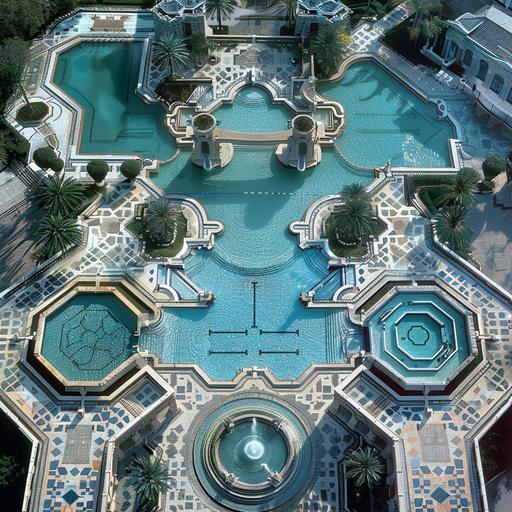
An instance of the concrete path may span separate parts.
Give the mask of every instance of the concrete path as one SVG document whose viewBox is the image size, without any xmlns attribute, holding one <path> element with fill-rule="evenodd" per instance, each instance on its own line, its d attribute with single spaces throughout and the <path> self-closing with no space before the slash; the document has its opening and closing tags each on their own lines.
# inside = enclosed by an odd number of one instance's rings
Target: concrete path
<svg viewBox="0 0 512 512">
<path fill-rule="evenodd" d="M 493 199 L 492 195 L 479 196 L 478 202 L 468 215 L 468 223 L 473 231 L 472 245 L 474 258 L 481 264 L 481 270 L 488 276 L 507 290 L 512 290 L 512 211 L 493 206 Z"/>
</svg>

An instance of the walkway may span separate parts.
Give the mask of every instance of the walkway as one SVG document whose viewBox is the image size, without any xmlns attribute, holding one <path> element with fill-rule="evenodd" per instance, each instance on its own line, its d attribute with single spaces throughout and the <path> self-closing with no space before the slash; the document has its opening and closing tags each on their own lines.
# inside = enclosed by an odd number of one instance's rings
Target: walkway
<svg viewBox="0 0 512 512">
<path fill-rule="evenodd" d="M 468 212 L 468 223 L 473 232 L 471 244 L 473 248 L 473 255 L 480 264 L 484 273 L 507 290 L 512 291 L 512 210 L 505 210 L 499 207 L 493 206 L 493 194 L 480 196 L 476 205 Z"/>
</svg>

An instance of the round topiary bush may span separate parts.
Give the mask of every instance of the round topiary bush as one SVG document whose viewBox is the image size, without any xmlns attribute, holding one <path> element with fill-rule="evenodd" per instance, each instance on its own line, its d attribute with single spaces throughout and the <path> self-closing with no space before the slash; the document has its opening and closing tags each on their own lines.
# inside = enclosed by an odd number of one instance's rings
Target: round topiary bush
<svg viewBox="0 0 512 512">
<path fill-rule="evenodd" d="M 309 132 L 314 126 L 314 121 L 308 116 L 302 115 L 296 117 L 294 123 L 294 127 L 301 132 Z"/>
<path fill-rule="evenodd" d="M 55 172 L 58 173 L 62 171 L 64 167 L 64 162 L 63 160 L 59 158 L 55 158 L 55 159 L 51 164 L 50 168 Z"/>
<path fill-rule="evenodd" d="M 46 117 L 49 112 L 49 108 L 47 104 L 43 102 L 36 101 L 31 103 L 28 105 L 26 104 L 18 110 L 16 118 L 22 123 L 27 122 L 34 122 L 39 121 Z"/>
<path fill-rule="evenodd" d="M 486 180 L 490 181 L 501 173 L 506 171 L 506 163 L 505 159 L 497 155 L 491 155 L 485 159 L 482 165 L 482 169 L 484 173 Z"/>
<path fill-rule="evenodd" d="M 47 146 L 48 147 L 39 148 L 35 150 L 33 156 L 33 160 L 37 165 L 43 169 L 51 168 L 53 164 L 57 158 L 55 151 L 51 147 Z"/>
<path fill-rule="evenodd" d="M 120 171 L 123 176 L 130 180 L 134 179 L 139 175 L 142 170 L 142 161 L 134 159 L 129 159 L 131 160 L 126 160 L 121 164 Z"/>
<path fill-rule="evenodd" d="M 104 160 L 99 159 L 97 160 L 91 160 L 87 165 L 86 169 L 91 178 L 95 181 L 96 184 L 101 184 L 104 180 L 109 170 L 109 164 Z"/>
<path fill-rule="evenodd" d="M 209 114 L 199 114 L 193 119 L 193 123 L 195 127 L 199 130 L 204 131 L 209 129 L 214 126 L 215 119 Z"/>
</svg>

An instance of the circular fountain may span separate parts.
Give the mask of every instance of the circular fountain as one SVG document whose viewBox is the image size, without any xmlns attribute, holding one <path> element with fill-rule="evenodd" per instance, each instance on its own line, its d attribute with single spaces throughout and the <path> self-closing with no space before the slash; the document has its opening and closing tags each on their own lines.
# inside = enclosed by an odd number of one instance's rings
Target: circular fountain
<svg viewBox="0 0 512 512">
<path fill-rule="evenodd" d="M 275 509 L 291 502 L 309 483 L 312 465 L 312 452 L 309 424 L 282 403 L 264 398 L 251 397 L 231 400 L 215 408 L 213 412 L 200 420 L 200 424 L 194 433 L 193 454 L 195 474 L 201 485 L 211 498 L 227 508 L 248 511 L 263 511 Z"/>
</svg>

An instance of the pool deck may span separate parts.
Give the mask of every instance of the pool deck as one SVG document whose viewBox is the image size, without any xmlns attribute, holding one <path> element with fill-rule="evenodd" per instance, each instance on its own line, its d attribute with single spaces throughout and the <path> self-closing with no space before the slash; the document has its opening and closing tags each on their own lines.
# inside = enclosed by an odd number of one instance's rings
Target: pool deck
<svg viewBox="0 0 512 512">
<path fill-rule="evenodd" d="M 127 272 L 156 303 L 165 304 L 169 297 L 156 291 L 156 266 L 142 257 L 139 241 L 125 228 L 137 205 L 161 193 L 147 178 L 138 179 L 133 188 L 124 183 L 111 186 L 107 199 L 84 220 L 88 236 L 83 247 L 69 259 L 63 260 L 6 294 L 0 295 L 0 347 L 1 389 L 31 421 L 31 427 L 44 433 L 48 442 L 33 488 L 33 511 L 63 510 L 65 500 L 70 499 L 69 511 L 90 512 L 103 494 L 101 473 L 110 441 L 136 423 L 162 395 L 159 386 L 174 397 L 181 414 L 169 417 L 163 429 L 149 437 L 161 445 L 175 484 L 165 497 L 167 509 L 205 510 L 203 499 L 187 477 L 191 463 L 184 457 L 187 425 L 215 397 L 251 387 L 291 395 L 313 416 L 321 434 L 323 472 L 297 509 L 307 511 L 312 504 L 326 510 L 336 510 L 343 491 L 337 487 L 339 461 L 354 439 L 353 431 L 391 438 L 401 486 L 399 493 L 404 512 L 456 511 L 469 512 L 481 510 L 477 469 L 472 448 L 472 437 L 479 426 L 495 416 L 496 408 L 506 394 L 512 380 L 512 297 L 433 241 L 430 221 L 405 202 L 404 176 L 390 174 L 374 192 L 374 201 L 390 228 L 376 243 L 378 248 L 369 260 L 355 265 L 356 285 L 351 293 L 355 294 L 370 289 L 384 276 L 433 276 L 448 284 L 480 310 L 483 318 L 483 334 L 498 341 L 485 341 L 488 361 L 448 399 L 429 399 L 428 404 L 401 398 L 371 376 L 363 365 L 351 374 L 348 368 L 313 369 L 295 382 L 276 382 L 268 372 L 249 368 L 238 374 L 236 383 L 211 383 L 198 368 L 160 367 L 158 385 L 148 377 L 108 405 L 88 406 L 81 415 L 78 400 L 71 407 L 52 398 L 42 383 L 23 371 L 18 363 L 26 342 L 22 336 L 31 311 L 77 275 Z M 407 79 L 430 94 L 444 99 L 460 124 L 474 117 L 466 110 L 467 100 L 458 92 L 441 85 L 425 70 L 416 70 L 381 45 L 373 33 L 375 26 L 364 26 L 354 41 L 353 52 L 376 52 Z M 88 16 L 68 20 L 34 46 L 35 58 L 43 59 L 48 47 L 74 34 L 90 31 Z M 485 248 L 492 253 L 493 262 L 512 235 L 503 227 L 497 234 L 482 225 L 475 238 L 475 253 L 488 258 Z M 490 138 L 493 151 L 506 146 L 509 139 L 475 123 L 471 125 L 462 128 L 466 143 L 480 155 L 483 140 Z M 127 462 L 121 458 L 117 510 L 129 510 L 133 498 L 124 472 Z M 59 139 L 69 131 L 69 113 L 57 109 L 49 122 Z M 482 262 L 485 273 L 505 287 L 511 275 L 496 268 Z M 39 88 L 39 69 L 31 69 L 32 93 L 40 97 L 51 98 Z M 205 222 L 200 209 L 190 207 L 192 223 L 198 233 Z M 41 134 L 32 128 L 22 131 L 37 146 L 42 144 Z M 128 14 L 122 28 L 135 34 L 134 14 Z M 348 416 L 337 415 L 333 403 L 341 406 Z M 493 210 L 486 219 L 504 215 L 502 210 Z M 230 76 L 222 86 L 230 86 L 237 78 Z M 476 206 L 484 211 L 488 206 L 485 200 Z M 210 224 L 210 235 L 222 226 Z"/>
</svg>

